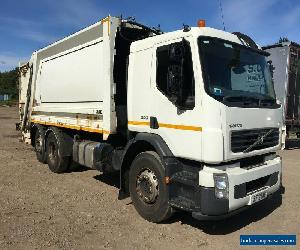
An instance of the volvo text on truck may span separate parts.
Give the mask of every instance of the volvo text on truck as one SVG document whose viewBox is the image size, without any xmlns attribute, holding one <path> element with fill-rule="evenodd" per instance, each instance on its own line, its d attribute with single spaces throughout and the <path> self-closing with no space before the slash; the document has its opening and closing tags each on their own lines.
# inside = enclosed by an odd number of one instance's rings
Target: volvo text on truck
<svg viewBox="0 0 300 250">
<path fill-rule="evenodd" d="M 51 172 L 60 173 L 67 171 L 71 161 L 102 172 L 120 172 L 120 199 L 130 196 L 137 211 L 145 219 L 155 222 L 166 220 L 177 210 L 189 211 L 194 218 L 202 220 L 220 219 L 242 211 L 279 193 L 281 183 L 282 161 L 275 151 L 280 149 L 282 132 L 282 109 L 276 99 L 269 66 L 266 59 L 267 53 L 261 50 L 252 39 L 242 33 L 231 33 L 206 27 L 203 21 L 193 28 L 186 26 L 181 30 L 164 33 L 133 21 L 109 16 L 99 22 L 33 53 L 29 62 L 20 66 L 20 127 L 24 141 L 31 143 L 40 162 L 47 163 Z"/>
</svg>

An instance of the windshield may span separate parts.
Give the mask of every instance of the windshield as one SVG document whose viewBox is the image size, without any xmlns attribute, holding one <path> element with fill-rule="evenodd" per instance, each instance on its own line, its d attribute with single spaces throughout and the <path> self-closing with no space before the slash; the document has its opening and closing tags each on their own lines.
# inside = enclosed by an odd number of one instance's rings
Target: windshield
<svg viewBox="0 0 300 250">
<path fill-rule="evenodd" d="M 201 37 L 199 39 L 199 47 L 204 78 L 206 91 L 214 98 L 223 102 L 230 103 L 242 103 L 256 106 L 267 102 L 272 105 L 276 103 L 276 100 L 274 88 L 269 66 L 264 55 L 238 44 L 215 38 Z"/>
</svg>

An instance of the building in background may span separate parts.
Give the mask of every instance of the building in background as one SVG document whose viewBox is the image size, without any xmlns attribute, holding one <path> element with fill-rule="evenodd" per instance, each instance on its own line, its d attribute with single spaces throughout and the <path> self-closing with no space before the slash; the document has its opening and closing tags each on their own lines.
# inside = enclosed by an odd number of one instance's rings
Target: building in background
<svg viewBox="0 0 300 250">
<path fill-rule="evenodd" d="M 294 42 L 284 40 L 280 41 L 280 42 L 270 46 L 263 47 L 264 50 L 270 53 L 269 59 L 271 60 L 274 68 L 273 77 L 275 90 L 277 97 L 283 105 L 284 109 L 284 114 L 288 138 L 300 138 L 300 45 Z"/>
</svg>

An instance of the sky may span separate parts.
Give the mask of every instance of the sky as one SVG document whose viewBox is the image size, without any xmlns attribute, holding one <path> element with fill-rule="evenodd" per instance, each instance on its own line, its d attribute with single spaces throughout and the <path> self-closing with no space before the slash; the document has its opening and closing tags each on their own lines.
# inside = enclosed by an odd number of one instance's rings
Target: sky
<svg viewBox="0 0 300 250">
<path fill-rule="evenodd" d="M 198 19 L 205 19 L 207 26 L 219 29 L 223 29 L 220 6 L 221 1 L 226 31 L 232 32 L 237 31 L 247 34 L 255 40 L 260 45 L 269 45 L 278 41 L 280 37 L 287 37 L 291 40 L 300 43 L 300 0 L 184 0 L 174 0 L 170 1 L 154 0 L 147 1 L 142 0 L 38 0 L 2 0 L 0 10 L 0 72 L 10 70 L 17 66 L 19 61 L 28 61 L 32 52 L 98 21 L 108 15 L 128 17 L 133 16 L 139 22 L 155 28 L 159 24 L 164 32 L 181 29 L 184 23 L 195 27 Z"/>
</svg>

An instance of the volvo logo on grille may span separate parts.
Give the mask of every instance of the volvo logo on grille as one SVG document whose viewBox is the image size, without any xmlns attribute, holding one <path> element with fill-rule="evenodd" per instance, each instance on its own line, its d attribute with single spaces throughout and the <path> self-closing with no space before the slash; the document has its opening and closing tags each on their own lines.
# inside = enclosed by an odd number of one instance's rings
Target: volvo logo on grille
<svg viewBox="0 0 300 250">
<path fill-rule="evenodd" d="M 264 139 L 266 136 L 262 134 L 263 135 L 259 135 L 257 139 L 258 145 L 262 145 L 264 143 Z"/>
<path fill-rule="evenodd" d="M 259 135 L 257 139 L 253 144 L 243 151 L 243 153 L 246 153 L 250 151 L 254 148 L 259 145 L 262 145 L 264 142 L 265 138 L 271 134 L 274 130 L 275 129 L 270 129 L 267 133 Z"/>
</svg>

